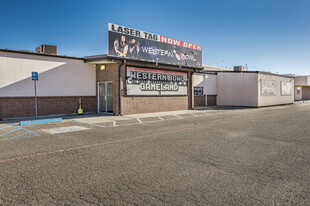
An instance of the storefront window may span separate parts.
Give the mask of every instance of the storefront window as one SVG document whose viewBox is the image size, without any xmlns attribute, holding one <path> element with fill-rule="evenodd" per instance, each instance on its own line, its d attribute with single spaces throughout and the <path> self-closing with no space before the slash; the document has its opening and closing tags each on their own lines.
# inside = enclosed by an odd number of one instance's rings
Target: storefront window
<svg viewBox="0 0 310 206">
<path fill-rule="evenodd" d="M 194 95 L 203 95 L 203 87 L 194 87 Z"/>
</svg>

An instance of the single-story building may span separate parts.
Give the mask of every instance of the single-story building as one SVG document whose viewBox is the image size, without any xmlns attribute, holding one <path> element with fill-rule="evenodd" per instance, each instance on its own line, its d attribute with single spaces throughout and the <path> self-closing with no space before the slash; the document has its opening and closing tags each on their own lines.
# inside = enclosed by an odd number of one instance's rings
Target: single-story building
<svg viewBox="0 0 310 206">
<path fill-rule="evenodd" d="M 83 57 L 79 58 L 62 55 L 57 55 L 57 46 L 43 45 L 36 48 L 35 52 L 0 49 L 0 70 L 1 74 L 0 79 L 0 119 L 40 115 L 63 114 L 77 113 L 81 99 L 83 112 L 111 113 L 115 115 L 192 109 L 194 107 L 192 79 L 193 73 L 202 69 L 202 46 L 197 44 L 179 40 L 164 36 L 111 23 L 108 23 L 108 54 Z"/>
<path fill-rule="evenodd" d="M 310 100 L 310 76 L 309 76 L 303 75 L 305 76 L 295 76 L 295 82 L 294 89 L 295 97 L 295 101 L 306 100 Z"/>
<path fill-rule="evenodd" d="M 294 104 L 294 94 L 293 89 L 294 81 L 294 77 L 258 71 L 248 71 L 246 69 L 238 67 L 233 70 L 229 69 L 223 69 L 216 71 L 205 70 L 195 73 L 193 80 L 195 98 L 195 106 L 202 106 L 206 105 L 210 106 L 214 105 L 223 106 L 234 106 L 257 107 L 287 104 Z M 201 100 L 205 98 L 205 101 Z"/>
<path fill-rule="evenodd" d="M 81 97 L 83 112 L 90 113 L 112 113 L 115 115 L 192 109 L 194 107 L 192 91 L 192 76 L 194 72 L 203 69 L 198 67 L 164 64 L 162 63 L 120 58 L 114 56 L 104 55 L 89 56 L 82 58 L 72 57 L 44 52 L 39 53 L 35 52 L 0 49 L 0 70 L 2 75 L 0 75 L 0 119 L 4 119 L 16 117 L 22 117 L 35 116 L 35 100 L 34 83 L 31 78 L 31 72 L 36 71 L 39 75 L 39 79 L 36 83 L 37 105 L 38 116 L 57 114 L 76 114 L 79 107 L 79 100 Z"/>
</svg>

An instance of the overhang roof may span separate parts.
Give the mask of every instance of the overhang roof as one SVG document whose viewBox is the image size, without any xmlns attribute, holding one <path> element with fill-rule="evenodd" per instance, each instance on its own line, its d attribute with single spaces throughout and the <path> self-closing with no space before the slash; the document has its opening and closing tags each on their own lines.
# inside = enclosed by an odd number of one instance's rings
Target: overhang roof
<svg viewBox="0 0 310 206">
<path fill-rule="evenodd" d="M 89 56 L 84 57 L 84 63 L 101 64 L 121 63 L 125 63 L 128 65 L 144 66 L 148 66 L 160 68 L 165 68 L 181 70 L 192 70 L 196 71 L 199 70 L 203 70 L 203 67 L 195 67 L 180 65 L 167 64 L 163 63 L 155 62 L 140 60 L 123 58 L 114 56 L 110 56 L 106 54 L 101 55 Z"/>
<path fill-rule="evenodd" d="M 288 75 L 276 74 L 270 72 L 256 71 L 208 71 L 202 70 L 204 71 L 198 71 L 197 73 L 211 74 L 224 73 L 254 73 L 268 75 L 274 76 L 278 76 L 283 77 L 296 79 L 294 78 L 296 77 Z"/>
</svg>

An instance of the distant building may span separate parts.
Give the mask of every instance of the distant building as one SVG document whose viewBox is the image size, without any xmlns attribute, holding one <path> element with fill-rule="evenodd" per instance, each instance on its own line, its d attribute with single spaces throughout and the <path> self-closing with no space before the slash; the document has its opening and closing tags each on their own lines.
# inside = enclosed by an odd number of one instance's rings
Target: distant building
<svg viewBox="0 0 310 206">
<path fill-rule="evenodd" d="M 259 71 L 248 71 L 247 67 L 241 66 L 234 67 L 234 69 L 230 69 L 208 65 L 204 66 L 204 70 L 195 73 L 193 77 L 194 95 L 194 106 L 212 106 L 216 105 L 223 106 L 236 106 L 257 107 L 277 105 L 294 103 L 294 95 L 293 91 L 294 85 L 294 77 L 286 75 L 282 75 Z"/>
<path fill-rule="evenodd" d="M 234 71 L 232 70 L 234 69 L 222 67 L 210 65 L 205 64 L 207 65 L 201 65 L 203 66 L 203 70 L 206 71 Z"/>
<path fill-rule="evenodd" d="M 303 75 L 305 76 L 295 76 L 295 83 L 294 87 L 295 99 L 296 101 L 303 100 L 310 100 L 310 76 L 309 76 Z"/>
</svg>

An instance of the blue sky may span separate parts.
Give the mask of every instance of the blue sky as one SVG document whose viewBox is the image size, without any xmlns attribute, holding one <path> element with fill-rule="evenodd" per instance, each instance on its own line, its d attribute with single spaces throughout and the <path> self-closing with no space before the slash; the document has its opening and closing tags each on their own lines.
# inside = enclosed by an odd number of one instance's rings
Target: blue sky
<svg viewBox="0 0 310 206">
<path fill-rule="evenodd" d="M 59 54 L 63 54 L 80 57 L 107 53 L 108 40 L 107 23 L 109 22 L 202 45 L 203 49 L 203 63 L 226 67 L 231 67 L 235 65 L 248 65 L 249 70 L 257 70 L 270 71 L 276 73 L 283 73 L 310 74 L 310 0 L 193 0 L 184 1 L 178 0 L 135 1 L 73 0 L 0 0 L 1 5 L 0 20 L 0 48 L 32 50 L 40 44 L 50 44 L 59 46 Z"/>
</svg>

